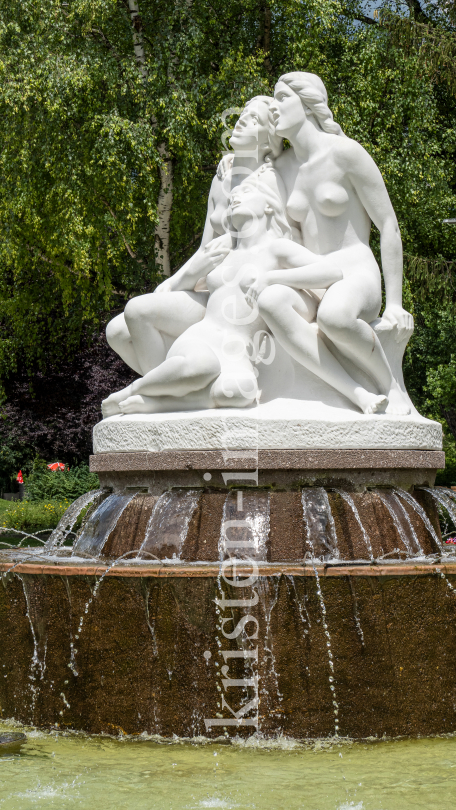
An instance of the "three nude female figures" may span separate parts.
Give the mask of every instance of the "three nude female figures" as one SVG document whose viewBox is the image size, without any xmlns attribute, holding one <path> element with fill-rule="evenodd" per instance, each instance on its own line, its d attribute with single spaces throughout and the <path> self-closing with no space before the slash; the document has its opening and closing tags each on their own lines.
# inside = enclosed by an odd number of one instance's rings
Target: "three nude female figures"
<svg viewBox="0 0 456 810">
<path fill-rule="evenodd" d="M 345 136 L 329 110 L 325 87 L 318 75 L 292 72 L 279 78 L 273 99 L 260 96 L 248 102 L 229 140 L 235 154 L 222 159 L 210 190 L 207 218 L 200 249 L 177 273 L 162 283 L 154 293 L 129 300 L 124 312 L 107 325 L 107 338 L 111 347 L 142 377 L 103 401 L 103 415 L 149 413 L 222 407 L 246 407 L 259 399 L 255 359 L 259 335 L 268 332 L 298 362 L 340 392 L 364 413 L 409 414 L 410 406 L 393 375 L 372 323 L 379 313 L 382 300 L 380 271 L 369 245 L 371 221 L 379 228 L 386 302 L 381 324 L 395 330 L 396 341 L 406 341 L 413 331 L 413 317 L 402 308 L 402 243 L 395 215 L 379 169 L 361 145 Z M 371 378 L 377 393 L 367 390 L 350 376 L 336 356 L 338 352 Z M 282 152 L 282 138 L 287 138 L 292 147 Z"/>
</svg>

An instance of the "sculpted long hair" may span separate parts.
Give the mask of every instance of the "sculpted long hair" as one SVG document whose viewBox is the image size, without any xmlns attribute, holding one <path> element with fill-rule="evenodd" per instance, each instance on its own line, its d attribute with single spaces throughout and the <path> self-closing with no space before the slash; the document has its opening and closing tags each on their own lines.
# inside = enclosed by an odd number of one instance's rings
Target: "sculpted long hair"
<svg viewBox="0 0 456 810">
<path fill-rule="evenodd" d="M 281 76 L 278 81 L 287 84 L 300 98 L 303 104 L 305 110 L 312 114 L 323 131 L 334 135 L 346 136 L 339 125 L 334 121 L 332 113 L 328 106 L 328 98 L 326 89 L 322 80 L 316 74 L 304 72 L 292 72 Z"/>
</svg>

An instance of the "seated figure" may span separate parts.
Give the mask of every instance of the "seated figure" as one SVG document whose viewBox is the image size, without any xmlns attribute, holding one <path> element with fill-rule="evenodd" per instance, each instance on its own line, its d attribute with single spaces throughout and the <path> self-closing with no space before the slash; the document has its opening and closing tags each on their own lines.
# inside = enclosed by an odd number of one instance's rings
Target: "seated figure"
<svg viewBox="0 0 456 810">
<path fill-rule="evenodd" d="M 277 282 L 297 291 L 293 306 L 298 317 L 289 330 L 287 349 L 293 356 L 293 343 L 301 346 L 301 329 L 309 346 L 310 361 L 306 365 L 341 392 L 365 413 L 373 413 L 387 406 L 387 397 L 367 391 L 347 373 L 323 340 L 315 323 L 318 299 L 308 291 L 326 289 L 343 277 L 343 257 L 319 256 L 291 240 L 291 229 L 287 220 L 275 170 L 266 164 L 233 191 L 230 196 L 229 219 L 231 227 L 232 248 L 227 256 L 217 245 L 217 239 L 205 248 L 220 263 L 209 271 L 206 279 L 209 295 L 204 318 L 186 330 L 172 345 L 162 363 L 126 388 L 109 396 L 103 403 L 104 417 L 120 413 L 148 413 L 222 407 L 245 407 L 253 404 L 258 396 L 256 368 L 258 335 L 264 335 L 266 326 L 256 300 L 264 298 L 267 286 L 273 294 Z M 187 268 L 185 282 L 191 290 L 201 276 L 201 264 L 196 260 L 193 274 L 191 265 Z"/>
</svg>

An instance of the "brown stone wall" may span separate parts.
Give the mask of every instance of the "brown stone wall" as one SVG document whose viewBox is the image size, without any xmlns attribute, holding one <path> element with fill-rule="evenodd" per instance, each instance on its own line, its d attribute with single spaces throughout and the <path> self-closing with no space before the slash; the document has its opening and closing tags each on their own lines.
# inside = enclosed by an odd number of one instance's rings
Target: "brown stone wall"
<svg viewBox="0 0 456 810">
<path fill-rule="evenodd" d="M 2 716 L 41 726 L 69 727 L 93 732 L 138 734 L 142 732 L 186 736 L 205 734 L 204 718 L 216 718 L 222 693 L 234 711 L 239 709 L 245 689 L 233 686 L 223 690 L 220 650 L 238 650 L 237 641 L 222 637 L 219 620 L 233 615 L 236 622 L 247 610 L 233 607 L 218 613 L 214 601 L 223 592 L 230 599 L 251 596 L 252 589 L 231 589 L 214 576 L 170 577 L 107 577 L 85 613 L 96 580 L 94 576 L 4 575 L 0 596 L 0 701 Z M 436 572 L 420 576 L 323 576 L 321 582 L 335 672 L 335 698 L 339 706 L 340 734 L 355 737 L 446 733 L 456 731 L 456 595 Z M 244 651 L 258 646 L 260 729 L 265 735 L 283 734 L 296 737 L 328 736 L 334 733 L 334 712 L 329 682 L 328 648 L 314 576 L 275 575 L 258 580 L 259 603 L 248 611 L 259 621 L 258 640 L 244 641 Z M 244 662 L 238 659 L 229 663 L 230 678 L 247 677 Z M 70 670 L 72 640 L 77 650 L 74 661 L 78 676 Z M 253 729 L 229 729 L 228 734 L 249 734 Z M 85 619 L 79 639 L 75 638 L 81 615 Z M 447 577 L 456 588 L 456 574 Z M 209 660 L 202 654 L 211 651 Z"/>
</svg>

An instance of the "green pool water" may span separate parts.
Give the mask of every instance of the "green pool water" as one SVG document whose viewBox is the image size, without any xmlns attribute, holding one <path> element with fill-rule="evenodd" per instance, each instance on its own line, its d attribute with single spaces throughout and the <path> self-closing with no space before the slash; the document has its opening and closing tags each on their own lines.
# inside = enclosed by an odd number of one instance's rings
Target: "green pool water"
<svg viewBox="0 0 456 810">
<path fill-rule="evenodd" d="M 27 810 L 31 808 L 83 808 L 87 810 L 145 810 L 150 807 L 165 810 L 201 810 L 212 808 L 223 810 L 361 810 L 453 810 L 456 806 L 456 737 L 358 743 L 325 741 L 304 746 L 285 740 L 269 743 L 259 740 L 235 743 L 159 741 L 143 738 L 121 740 L 60 733 L 45 733 L 3 722 L 0 731 L 19 730 L 27 733 L 28 741 L 19 754 L 0 756 L 0 808 L 7 810 Z"/>
</svg>

